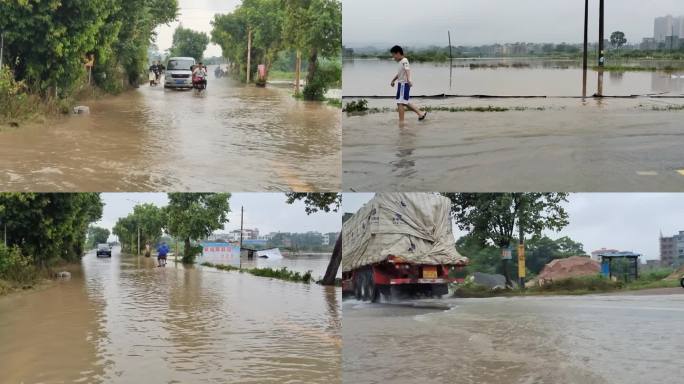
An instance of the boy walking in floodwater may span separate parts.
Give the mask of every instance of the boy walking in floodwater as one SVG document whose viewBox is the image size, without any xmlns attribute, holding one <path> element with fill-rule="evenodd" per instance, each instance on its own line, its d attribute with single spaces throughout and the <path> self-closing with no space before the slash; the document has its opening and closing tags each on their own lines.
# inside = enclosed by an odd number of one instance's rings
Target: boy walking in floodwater
<svg viewBox="0 0 684 384">
<path fill-rule="evenodd" d="M 393 87 L 397 85 L 396 101 L 398 108 L 400 122 L 404 122 L 405 108 L 407 107 L 419 116 L 419 121 L 423 121 L 427 116 L 427 112 L 423 112 L 414 105 L 409 102 L 410 98 L 410 90 L 412 86 L 410 65 L 408 60 L 404 55 L 403 47 L 396 45 L 390 51 L 395 61 L 399 62 L 399 67 L 397 75 L 392 79 L 391 86 Z"/>
</svg>

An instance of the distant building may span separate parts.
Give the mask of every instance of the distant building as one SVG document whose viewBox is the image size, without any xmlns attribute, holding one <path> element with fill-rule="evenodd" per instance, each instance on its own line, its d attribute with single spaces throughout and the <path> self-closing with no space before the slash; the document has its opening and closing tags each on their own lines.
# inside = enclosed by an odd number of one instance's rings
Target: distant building
<svg viewBox="0 0 684 384">
<path fill-rule="evenodd" d="M 664 237 L 661 232 L 660 239 L 660 262 L 661 266 L 679 266 L 684 264 L 684 231 L 680 231 L 679 234 L 669 237 Z"/>
<path fill-rule="evenodd" d="M 644 38 L 639 48 L 642 50 L 656 50 L 658 47 L 658 45 L 655 38 Z"/>
<path fill-rule="evenodd" d="M 666 16 L 656 18 L 654 22 L 654 40 L 657 45 L 664 44 L 666 49 L 678 49 L 679 47 L 680 40 L 684 38 L 684 16 L 674 17 L 671 14 Z"/>
<path fill-rule="evenodd" d="M 601 258 L 600 255 L 603 254 L 617 253 L 621 251 L 614 249 L 601 248 L 601 249 L 591 252 L 591 259 L 596 261 L 601 262 Z"/>
</svg>

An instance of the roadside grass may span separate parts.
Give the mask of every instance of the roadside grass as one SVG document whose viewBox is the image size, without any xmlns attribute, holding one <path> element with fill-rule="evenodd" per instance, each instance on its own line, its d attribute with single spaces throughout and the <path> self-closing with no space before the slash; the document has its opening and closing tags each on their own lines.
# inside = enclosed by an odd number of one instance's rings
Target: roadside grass
<svg viewBox="0 0 684 384">
<path fill-rule="evenodd" d="M 463 298 L 513 297 L 518 296 L 584 295 L 588 294 L 605 293 L 660 288 L 674 288 L 680 286 L 679 280 L 664 280 L 665 271 L 650 274 L 646 273 L 640 279 L 628 282 L 618 281 L 613 281 L 602 276 L 590 276 L 571 278 L 548 282 L 541 286 L 530 287 L 523 289 L 493 289 L 470 282 L 456 285 L 453 296 Z"/>
<path fill-rule="evenodd" d="M 278 269 L 270 268 L 240 268 L 229 265 L 216 264 L 208 262 L 200 263 L 202 266 L 214 268 L 225 271 L 234 271 L 242 273 L 246 272 L 255 276 L 271 278 L 294 282 L 307 283 L 311 283 L 313 279 L 311 275 L 312 271 L 307 271 L 306 273 L 302 273 L 290 270 L 288 268 L 284 267 Z"/>
<path fill-rule="evenodd" d="M 684 105 L 667 105 L 665 106 L 653 106 L 650 108 L 654 111 L 683 111 L 684 109 Z"/>
<path fill-rule="evenodd" d="M 268 74 L 269 80 L 286 80 L 291 81 L 295 80 L 296 73 L 293 71 L 289 71 L 271 70 Z M 308 72 L 301 72 L 300 77 L 302 79 L 306 79 Z"/>
<path fill-rule="evenodd" d="M 684 65 L 678 65 L 676 66 L 668 65 L 660 67 L 656 66 L 650 66 L 628 65 L 609 65 L 602 68 L 606 72 L 673 72 L 680 71 L 684 70 Z M 598 66 L 593 66 L 593 71 L 597 71 L 601 68 Z"/>
</svg>

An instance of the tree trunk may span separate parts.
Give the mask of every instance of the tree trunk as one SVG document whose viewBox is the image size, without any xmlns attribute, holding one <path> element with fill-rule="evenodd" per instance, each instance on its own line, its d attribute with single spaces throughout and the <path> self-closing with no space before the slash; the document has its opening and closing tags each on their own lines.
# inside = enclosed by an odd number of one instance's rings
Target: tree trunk
<svg viewBox="0 0 684 384">
<path fill-rule="evenodd" d="M 307 81 L 307 85 L 312 83 L 315 73 L 317 69 L 317 62 L 318 56 L 317 49 L 313 48 L 310 56 L 308 66 Z"/>
<path fill-rule="evenodd" d="M 194 255 L 191 255 L 192 250 L 191 249 L 191 243 L 189 238 L 184 239 L 184 251 L 183 262 L 186 263 L 191 263 Z"/>
<path fill-rule="evenodd" d="M 342 235 L 341 232 L 336 241 L 333 251 L 331 259 L 327 268 L 326 273 L 321 283 L 323 285 L 331 286 L 335 285 L 336 278 L 339 267 L 341 262 L 342 254 Z"/>
<path fill-rule="evenodd" d="M 295 95 L 299 95 L 300 94 L 301 74 L 301 51 L 297 50 L 296 54 L 295 73 Z"/>
</svg>

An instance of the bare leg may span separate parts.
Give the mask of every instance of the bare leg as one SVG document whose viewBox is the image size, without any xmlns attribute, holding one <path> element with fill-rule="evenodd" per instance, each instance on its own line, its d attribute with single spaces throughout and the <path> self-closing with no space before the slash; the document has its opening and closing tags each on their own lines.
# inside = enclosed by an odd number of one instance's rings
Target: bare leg
<svg viewBox="0 0 684 384">
<path fill-rule="evenodd" d="M 410 110 L 414 112 L 420 117 L 422 117 L 424 113 L 417 107 L 414 105 L 409 103 L 407 106 Z"/>
<path fill-rule="evenodd" d="M 399 119 L 400 121 L 404 121 L 405 115 L 405 105 L 403 104 L 398 104 Z"/>
</svg>

